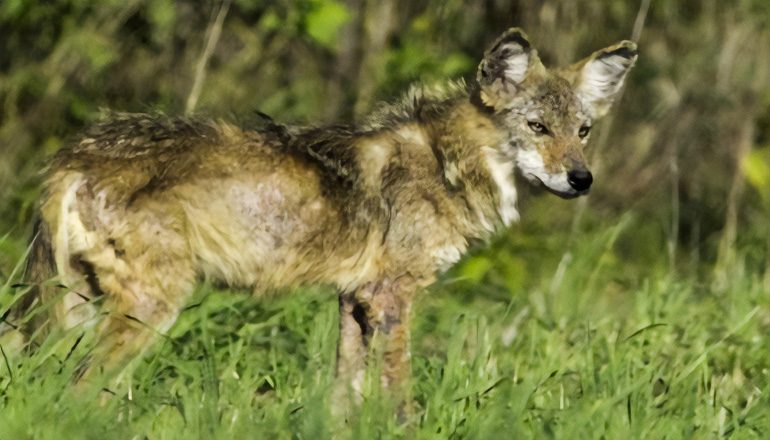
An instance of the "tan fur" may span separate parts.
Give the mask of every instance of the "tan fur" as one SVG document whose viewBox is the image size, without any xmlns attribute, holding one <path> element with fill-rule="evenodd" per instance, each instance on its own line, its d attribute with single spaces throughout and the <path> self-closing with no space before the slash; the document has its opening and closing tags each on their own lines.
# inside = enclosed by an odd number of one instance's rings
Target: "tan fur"
<svg viewBox="0 0 770 440">
<path fill-rule="evenodd" d="M 481 62 L 478 81 L 469 86 L 459 84 L 440 89 L 413 89 L 403 102 L 378 110 L 366 124 L 358 127 L 307 128 L 285 127 L 271 122 L 261 131 L 249 131 L 226 123 L 124 114 L 113 115 L 85 132 L 80 140 L 57 153 L 50 164 L 41 206 L 42 221 L 49 231 L 57 273 L 72 292 L 56 304 L 53 322 L 66 328 L 94 317 L 98 309 L 108 315 L 99 322 L 100 343 L 92 361 L 114 375 L 150 345 L 156 334 L 168 331 L 200 275 L 232 285 L 252 286 L 258 292 L 310 283 L 334 284 L 340 293 L 339 374 L 360 388 L 367 353 L 376 334 L 384 351 L 383 384 L 402 390 L 410 372 L 409 327 L 414 294 L 462 257 L 471 242 L 485 241 L 518 218 L 513 171 L 518 167 L 530 180 L 543 182 L 558 194 L 569 198 L 586 192 L 569 188 L 560 178 L 572 169 L 586 170 L 579 129 L 601 115 L 591 112 L 605 105 L 582 101 L 573 89 L 586 81 L 577 73 L 547 72 L 521 31 L 513 28 L 498 39 Z M 624 41 L 626 68 L 614 80 L 620 83 L 636 57 L 634 44 Z M 533 120 L 548 127 L 548 134 L 532 131 Z M 600 92 L 584 89 L 583 96 L 596 97 Z M 598 52 L 581 67 L 601 56 Z"/>
</svg>

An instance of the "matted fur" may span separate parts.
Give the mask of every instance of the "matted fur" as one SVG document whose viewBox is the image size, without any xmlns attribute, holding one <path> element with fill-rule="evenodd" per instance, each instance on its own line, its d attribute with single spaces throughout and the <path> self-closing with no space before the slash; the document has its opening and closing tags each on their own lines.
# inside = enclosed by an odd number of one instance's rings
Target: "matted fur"
<svg viewBox="0 0 770 440">
<path fill-rule="evenodd" d="M 400 390 L 410 375 L 409 328 L 413 295 L 466 253 L 470 243 L 483 242 L 518 219 L 514 169 L 564 198 L 586 194 L 590 176 L 582 153 L 591 124 L 605 112 L 637 56 L 634 43 L 621 42 L 563 71 L 547 71 L 521 30 L 511 29 L 495 42 L 482 60 L 477 80 L 468 85 L 461 82 L 433 88 L 415 87 L 397 104 L 382 106 L 361 126 L 289 127 L 270 121 L 259 131 L 210 120 L 116 113 L 84 131 L 80 138 L 57 153 L 49 164 L 40 208 L 41 226 L 30 264 L 31 278 L 40 281 L 56 273 L 71 292 L 54 305 L 50 322 L 67 328 L 95 317 L 97 308 L 107 316 L 98 323 L 100 341 L 91 361 L 114 375 L 172 325 L 200 275 L 232 285 L 252 286 L 256 293 L 308 283 L 327 283 L 339 289 L 341 318 L 338 374 L 358 389 L 373 335 L 382 340 L 384 358 L 383 383 Z"/>
</svg>

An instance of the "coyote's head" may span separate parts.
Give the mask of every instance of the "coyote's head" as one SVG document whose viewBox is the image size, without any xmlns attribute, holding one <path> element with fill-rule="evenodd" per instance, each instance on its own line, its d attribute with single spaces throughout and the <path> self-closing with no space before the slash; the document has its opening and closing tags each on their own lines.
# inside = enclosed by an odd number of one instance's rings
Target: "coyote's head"
<svg viewBox="0 0 770 440">
<path fill-rule="evenodd" d="M 522 31 L 515 28 L 507 31 L 493 43 L 480 64 L 477 76 L 481 102 L 492 110 L 499 125 L 509 132 L 509 144 L 501 146 L 503 155 L 513 160 L 520 171 L 531 182 L 543 184 L 550 191 L 564 198 L 573 198 L 587 193 L 593 179 L 585 160 L 584 151 L 593 123 L 606 113 L 622 85 L 625 77 L 637 58 L 636 43 L 625 41 L 596 52 L 589 57 L 563 70 L 550 71 L 545 68 Z"/>
</svg>

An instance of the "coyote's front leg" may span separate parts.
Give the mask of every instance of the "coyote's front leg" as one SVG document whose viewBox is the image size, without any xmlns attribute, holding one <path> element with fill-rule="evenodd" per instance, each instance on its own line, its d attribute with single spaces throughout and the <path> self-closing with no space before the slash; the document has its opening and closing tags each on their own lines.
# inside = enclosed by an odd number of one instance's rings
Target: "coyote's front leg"
<svg viewBox="0 0 770 440">
<path fill-rule="evenodd" d="M 408 403 L 411 369 L 410 336 L 411 306 L 417 284 L 405 276 L 366 284 L 351 295 L 342 295 L 340 303 L 340 337 L 337 372 L 340 380 L 349 381 L 355 393 L 360 394 L 367 357 L 377 357 L 382 354 L 383 362 L 381 377 L 382 385 L 391 391 L 395 397 Z"/>
</svg>

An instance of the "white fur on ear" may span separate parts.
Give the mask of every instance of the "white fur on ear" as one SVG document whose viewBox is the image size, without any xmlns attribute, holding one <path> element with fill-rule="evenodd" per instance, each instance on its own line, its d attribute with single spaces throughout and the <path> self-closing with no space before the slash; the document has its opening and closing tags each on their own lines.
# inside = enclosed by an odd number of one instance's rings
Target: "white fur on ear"
<svg viewBox="0 0 770 440">
<path fill-rule="evenodd" d="M 504 72 L 506 79 L 515 83 L 520 83 L 526 78 L 529 67 L 530 57 L 529 53 L 525 52 L 521 45 L 515 44 L 506 44 L 501 47 L 501 52 L 508 55 L 502 60 L 505 66 Z"/>
<path fill-rule="evenodd" d="M 544 70 L 537 55 L 537 51 L 532 48 L 525 34 L 519 28 L 511 28 L 498 38 L 487 52 L 478 69 L 477 80 L 484 93 L 484 100 L 486 104 L 495 107 L 505 106 L 516 94 L 518 85 L 524 81 L 536 70 Z"/>
<path fill-rule="evenodd" d="M 625 41 L 616 45 L 598 52 L 591 56 L 582 69 L 576 91 L 587 110 L 594 118 L 598 118 L 606 114 L 616 95 L 622 87 L 624 80 L 637 58 L 637 48 L 635 42 Z"/>
</svg>

